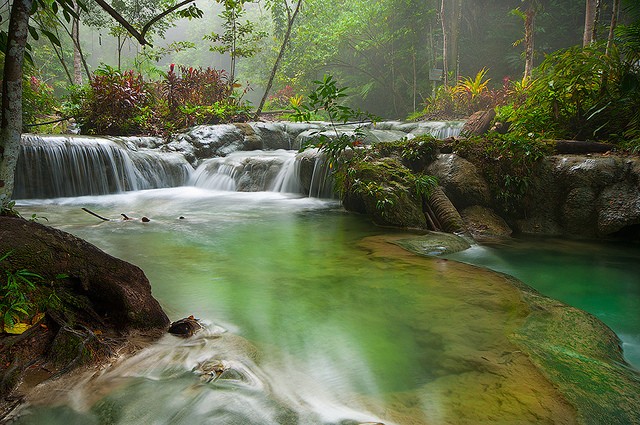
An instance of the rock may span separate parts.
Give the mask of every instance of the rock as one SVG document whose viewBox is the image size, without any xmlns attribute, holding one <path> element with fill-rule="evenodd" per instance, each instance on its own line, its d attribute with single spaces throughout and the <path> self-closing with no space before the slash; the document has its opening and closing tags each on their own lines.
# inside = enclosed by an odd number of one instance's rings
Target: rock
<svg viewBox="0 0 640 425">
<path fill-rule="evenodd" d="M 494 109 L 490 109 L 483 111 L 479 111 L 472 114 L 464 125 L 460 133 L 462 135 L 466 137 L 475 136 L 479 136 L 484 134 L 491 128 L 491 124 L 495 117 L 496 113 Z"/>
<path fill-rule="evenodd" d="M 170 334 L 186 338 L 193 336 L 197 332 L 202 329 L 202 325 L 200 323 L 198 319 L 193 316 L 189 316 L 189 317 L 181 319 L 172 323 L 171 324 L 168 330 Z"/>
<path fill-rule="evenodd" d="M 603 190 L 598 200 L 597 230 L 600 235 L 608 235 L 618 232 L 624 228 L 640 224 L 640 185 L 624 181 Z"/>
<path fill-rule="evenodd" d="M 478 240 L 494 238 L 500 238 L 509 237 L 512 233 L 511 229 L 502 217 L 498 216 L 492 209 L 482 206 L 476 205 L 467 208 L 462 211 L 461 215 L 469 231 L 474 239 Z"/>
<path fill-rule="evenodd" d="M 627 158 L 614 155 L 555 155 L 544 159 L 535 170 L 530 190 L 525 199 L 525 217 L 511 217 L 519 232 L 555 236 L 565 236 L 593 238 L 615 235 L 637 239 L 637 233 L 633 229 L 640 224 L 640 158 Z"/>
<path fill-rule="evenodd" d="M 430 231 L 424 235 L 394 240 L 394 243 L 416 254 L 424 256 L 434 256 L 453 253 L 468 249 L 470 245 L 468 241 L 461 237 L 450 233 L 432 232 Z"/>
<path fill-rule="evenodd" d="M 102 320 L 120 330 L 163 328 L 170 322 L 159 304 L 152 296 L 150 284 L 142 270 L 135 266 L 111 256 L 89 243 L 68 233 L 34 222 L 18 218 L 0 217 L 0 252 L 13 251 L 8 261 L 17 268 L 23 268 L 43 276 L 46 280 L 65 286 L 65 289 L 86 297 L 90 301 L 92 309 L 100 315 Z M 55 277 L 63 274 L 69 277 L 63 281 Z"/>
<path fill-rule="evenodd" d="M 440 185 L 453 204 L 457 209 L 461 210 L 469 206 L 476 205 L 489 206 L 491 197 L 488 185 L 474 164 L 454 154 L 440 154 L 436 160 L 432 164 L 427 167 L 427 173 L 437 177 Z"/>
</svg>

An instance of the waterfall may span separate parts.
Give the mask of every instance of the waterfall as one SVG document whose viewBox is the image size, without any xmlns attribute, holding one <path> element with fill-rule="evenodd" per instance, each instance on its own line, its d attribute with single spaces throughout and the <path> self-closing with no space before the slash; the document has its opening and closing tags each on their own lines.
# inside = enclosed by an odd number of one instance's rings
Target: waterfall
<svg viewBox="0 0 640 425">
<path fill-rule="evenodd" d="M 300 182 L 300 167 L 299 169 L 300 162 L 297 157 L 287 158 L 280 171 L 276 177 L 274 183 L 271 188 L 271 191 L 283 193 L 303 193 L 303 189 Z"/>
<path fill-rule="evenodd" d="M 41 136 L 26 134 L 22 136 L 22 146 L 16 170 L 14 195 L 17 199 L 96 195 L 148 189 L 179 186 L 189 184 L 213 190 L 250 192 L 257 191 L 269 191 L 307 195 L 320 198 L 335 198 L 331 169 L 321 153 L 313 149 L 298 153 L 288 149 L 298 146 L 318 132 L 325 132 L 331 127 L 326 123 L 251 123 L 239 125 L 197 126 L 167 143 L 157 138 L 107 138 L 80 136 Z M 358 127 L 362 127 L 365 145 L 388 142 L 428 134 L 438 138 L 445 138 L 458 135 L 464 122 L 431 121 L 415 123 L 389 122 L 340 125 L 338 131 L 350 134 Z M 195 171 L 188 161 L 199 166 Z"/>
<path fill-rule="evenodd" d="M 177 186 L 184 184 L 193 169 L 186 161 L 182 155 L 145 149 L 138 149 L 133 145 L 126 147 L 111 139 L 75 136 L 40 136 L 27 134 L 22 137 L 22 145 L 16 169 L 14 196 L 19 199 L 32 198 L 46 198 L 116 193 L 125 191 Z"/>
<path fill-rule="evenodd" d="M 295 173 L 295 152 L 283 150 L 269 151 L 236 151 L 225 157 L 219 158 L 213 158 L 206 160 L 197 168 L 192 177 L 190 183 L 195 186 L 214 190 L 241 191 L 245 192 L 266 191 L 286 191 L 291 190 L 298 194 Z"/>
</svg>

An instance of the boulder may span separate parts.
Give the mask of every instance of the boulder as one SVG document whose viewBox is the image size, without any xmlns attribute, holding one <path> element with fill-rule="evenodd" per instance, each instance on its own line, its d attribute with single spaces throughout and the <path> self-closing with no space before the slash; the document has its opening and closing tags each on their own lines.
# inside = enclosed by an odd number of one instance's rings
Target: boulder
<svg viewBox="0 0 640 425">
<path fill-rule="evenodd" d="M 489 187 L 487 183 L 474 164 L 454 154 L 440 154 L 436 160 L 426 168 L 427 173 L 437 177 L 440 185 L 455 207 L 460 210 L 473 205 L 478 205 L 489 206 L 491 197 Z"/>
<path fill-rule="evenodd" d="M 68 233 L 35 222 L 13 217 L 0 217 L 0 253 L 12 252 L 7 261 L 17 269 L 25 269 L 61 286 L 61 288 L 84 297 L 91 303 L 91 309 L 97 313 L 102 321 L 112 326 L 117 330 L 163 328 L 170 322 L 159 304 L 152 296 L 150 283 L 140 268 L 107 254 L 93 245 Z M 69 276 L 63 280 L 55 278 L 61 275 Z"/>
<path fill-rule="evenodd" d="M 464 223 L 474 239 L 478 240 L 509 237 L 512 233 L 511 229 L 502 217 L 498 216 L 492 209 L 482 206 L 476 205 L 464 209 L 461 214 Z"/>
</svg>

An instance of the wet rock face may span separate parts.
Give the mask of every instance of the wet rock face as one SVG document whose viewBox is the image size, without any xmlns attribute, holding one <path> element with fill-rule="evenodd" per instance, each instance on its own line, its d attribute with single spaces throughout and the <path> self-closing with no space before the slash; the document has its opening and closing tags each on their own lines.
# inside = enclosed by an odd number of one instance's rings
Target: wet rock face
<svg viewBox="0 0 640 425">
<path fill-rule="evenodd" d="M 513 232 L 506 222 L 491 209 L 477 205 L 464 209 L 461 213 L 462 218 L 470 233 L 477 240 L 510 237 Z"/>
<path fill-rule="evenodd" d="M 475 165 L 468 161 L 454 154 L 441 154 L 427 169 L 427 173 L 436 176 L 440 185 L 456 208 L 460 210 L 473 205 L 481 205 L 486 206 L 490 204 L 490 193 L 488 184 L 481 175 Z"/>
<path fill-rule="evenodd" d="M 529 207 L 527 217 L 517 220 L 517 227 L 523 232 L 586 237 L 606 237 L 613 234 L 624 237 L 625 229 L 640 225 L 640 159 L 614 156 L 551 156 L 538 169 L 535 177 L 536 181 L 527 197 Z"/>
<path fill-rule="evenodd" d="M 595 238 L 611 236 L 637 238 L 640 221 L 640 159 L 609 155 L 557 155 L 548 157 L 538 165 L 532 177 L 532 182 L 524 200 L 524 213 L 521 217 L 501 213 L 492 199 L 488 185 L 473 164 L 454 154 L 441 154 L 427 169 L 428 173 L 436 176 L 445 193 L 463 216 L 472 233 L 480 236 L 503 235 L 509 233 L 509 227 L 500 222 L 506 220 L 515 231 L 530 234 Z M 482 211 L 479 207 L 493 208 L 502 218 L 486 210 Z"/>
</svg>

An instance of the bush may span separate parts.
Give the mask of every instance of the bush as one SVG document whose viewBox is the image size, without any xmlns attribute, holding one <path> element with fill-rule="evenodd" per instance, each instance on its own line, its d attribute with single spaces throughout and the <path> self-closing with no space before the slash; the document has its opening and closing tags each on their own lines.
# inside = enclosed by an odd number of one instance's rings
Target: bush
<svg viewBox="0 0 640 425">
<path fill-rule="evenodd" d="M 142 75 L 129 71 L 123 72 L 107 66 L 102 66 L 96 73 L 90 83 L 90 87 L 84 102 L 79 120 L 83 129 L 92 134 L 115 135 L 131 135 L 145 132 L 149 118 L 149 112 L 148 107 L 152 104 L 153 95 L 151 86 L 143 80 Z"/>
<path fill-rule="evenodd" d="M 640 72 L 633 64 L 625 63 L 615 50 L 607 54 L 596 46 L 583 49 L 576 47 L 555 52 L 547 57 L 534 73 L 535 79 L 531 81 L 524 93 L 524 101 L 520 98 L 513 101 L 509 107 L 499 109 L 497 120 L 507 121 L 511 122 L 510 131 L 519 136 L 532 135 L 538 137 L 584 140 L 605 140 L 613 142 L 638 138 L 640 133 Z"/>
<path fill-rule="evenodd" d="M 55 115 L 55 110 L 56 100 L 53 94 L 53 89 L 51 86 L 34 76 L 24 77 L 23 84 L 23 125 L 30 125 L 50 120 L 51 117 Z"/>
<path fill-rule="evenodd" d="M 487 69 L 483 69 L 478 72 L 474 78 L 466 77 L 461 78 L 454 87 L 440 86 L 436 92 L 436 96 L 425 101 L 423 110 L 409 118 L 410 120 L 421 119 L 454 119 L 467 117 L 478 111 L 490 109 L 506 103 L 509 83 L 506 79 L 500 89 L 490 89 L 489 84 L 490 79 L 485 79 Z"/>
<path fill-rule="evenodd" d="M 248 108 L 234 94 L 234 85 L 229 80 L 226 71 L 209 68 L 205 69 L 179 66 L 180 75 L 176 74 L 173 63 L 166 77 L 159 85 L 159 90 L 162 98 L 166 105 L 166 120 L 174 127 L 181 128 L 201 124 L 214 124 L 227 121 L 233 118 L 240 120 L 245 120 L 240 116 L 248 114 Z"/>
</svg>

